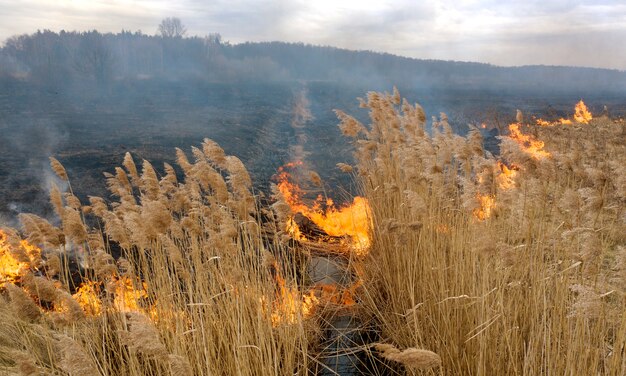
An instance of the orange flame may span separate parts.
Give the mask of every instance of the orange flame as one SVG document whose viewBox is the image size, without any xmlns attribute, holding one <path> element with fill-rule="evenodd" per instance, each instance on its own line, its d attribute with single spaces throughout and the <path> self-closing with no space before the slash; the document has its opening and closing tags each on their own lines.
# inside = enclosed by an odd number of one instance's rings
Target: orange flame
<svg viewBox="0 0 626 376">
<path fill-rule="evenodd" d="M 544 120 L 540 118 L 538 119 L 536 119 L 536 123 L 538 126 L 547 127 L 553 126 L 557 123 L 555 123 Z"/>
<path fill-rule="evenodd" d="M 331 284 L 321 283 L 316 285 L 313 289 L 317 291 L 319 295 L 319 301 L 321 302 L 328 303 L 345 307 L 350 307 L 356 305 L 356 290 L 362 286 L 362 281 L 358 280 L 349 287 L 342 287 L 336 284 Z"/>
<path fill-rule="evenodd" d="M 505 191 L 515 187 L 515 178 L 517 175 L 519 168 L 513 164 L 510 168 L 502 162 L 498 161 L 497 162 L 498 173 L 495 178 L 498 190 Z M 472 213 L 475 218 L 482 221 L 491 217 L 493 208 L 496 206 L 496 196 L 493 194 L 485 194 L 487 195 L 476 194 L 476 198 L 480 207 L 475 208 Z M 482 182 L 481 176 L 478 182 Z"/>
<path fill-rule="evenodd" d="M 300 241 L 307 241 L 306 237 L 302 234 L 299 227 L 293 218 L 292 219 L 291 217 L 287 219 L 286 224 L 286 229 L 287 233 L 291 236 L 292 239 Z"/>
<path fill-rule="evenodd" d="M 498 160 L 497 165 L 499 169 L 499 173 L 496 177 L 496 182 L 500 190 L 509 190 L 515 186 L 515 182 L 514 180 L 516 176 L 519 169 L 518 167 L 514 165 L 510 168 L 503 163 Z"/>
<path fill-rule="evenodd" d="M 78 303 L 87 315 L 93 316 L 97 316 L 101 314 L 103 310 L 102 306 L 102 302 L 99 296 L 100 288 L 101 283 L 92 281 L 87 281 L 82 284 L 76 293 L 72 296 Z"/>
<path fill-rule="evenodd" d="M 123 277 L 119 278 L 114 278 L 111 282 L 113 285 L 114 296 L 113 305 L 115 309 L 121 312 L 142 311 L 140 300 L 147 298 L 147 285 L 144 281 L 139 284 L 140 288 L 136 288 L 133 280 L 128 277 Z"/>
<path fill-rule="evenodd" d="M 548 151 L 542 150 L 544 146 L 544 142 L 536 139 L 531 135 L 524 134 L 520 130 L 520 123 L 514 123 L 509 125 L 509 129 L 510 133 L 509 138 L 517 143 L 524 152 L 530 155 L 534 159 L 538 160 L 552 156 Z"/>
<path fill-rule="evenodd" d="M 277 274 L 276 279 L 278 286 L 276 297 L 272 305 L 271 320 L 274 327 L 284 324 L 294 324 L 301 320 L 312 316 L 318 306 L 329 304 L 333 306 L 347 307 L 351 307 L 357 304 L 356 299 L 356 291 L 361 285 L 360 280 L 348 287 L 342 287 L 336 284 L 327 284 L 321 283 L 316 285 L 306 293 L 300 293 L 296 287 L 287 287 L 283 278 Z M 260 300 L 264 302 L 265 298 Z"/>
<path fill-rule="evenodd" d="M 560 118 L 557 122 L 557 124 L 564 125 L 571 125 L 573 124 L 572 120 L 568 119 Z"/>
<path fill-rule="evenodd" d="M 155 322 L 159 320 L 159 316 L 156 304 L 147 305 L 144 301 L 148 297 L 147 288 L 147 283 L 124 276 L 124 277 L 115 277 L 110 280 L 107 287 L 109 292 L 112 292 L 113 296 L 112 305 L 105 305 L 100 297 L 102 288 L 102 283 L 97 281 L 86 281 L 81 284 L 78 290 L 72 297 L 81 307 L 86 314 L 90 316 L 98 316 L 106 310 L 114 310 L 120 312 L 138 312 L 145 315 Z"/>
<path fill-rule="evenodd" d="M 278 326 L 282 324 L 295 324 L 302 318 L 310 317 L 319 301 L 312 290 L 307 294 L 301 294 L 296 287 L 287 287 L 286 283 L 283 277 L 277 272 L 275 277 L 278 287 L 275 300 L 272 305 L 272 311 L 270 316 L 273 326 Z"/>
<path fill-rule="evenodd" d="M 36 271 L 38 265 L 41 261 L 41 249 L 31 244 L 26 240 L 10 241 L 9 234 L 0 229 L 0 287 L 7 283 L 20 284 L 22 277 L 28 273 Z M 108 290 L 113 292 L 112 308 L 121 312 L 137 311 L 148 314 L 154 320 L 158 320 L 154 305 L 145 309 L 141 307 L 141 301 L 148 297 L 146 282 L 134 281 L 128 277 L 113 278 L 109 283 Z M 98 316 L 105 310 L 103 302 L 100 297 L 102 286 L 101 282 L 85 280 L 72 297 L 81 307 L 86 314 L 92 316 Z M 63 301 L 53 308 L 58 312 L 62 312 L 68 309 Z M 60 282 L 54 281 L 58 288 L 60 288 Z"/>
<path fill-rule="evenodd" d="M 365 254 L 370 245 L 369 231 L 370 219 L 370 210 L 368 201 L 364 198 L 358 196 L 354 198 L 352 204 L 338 208 L 331 199 L 324 200 L 320 195 L 311 207 L 307 206 L 302 200 L 304 193 L 298 185 L 290 182 L 291 175 L 284 168 L 293 168 L 299 164 L 291 163 L 279 168 L 277 187 L 293 213 L 300 213 L 308 218 L 330 236 L 349 237 L 353 249 L 357 255 Z M 291 218 L 287 223 L 286 231 L 299 241 L 307 239 L 301 232 L 296 223 Z"/>
<path fill-rule="evenodd" d="M 575 112 L 573 116 L 575 122 L 584 124 L 588 124 L 590 120 L 592 120 L 593 116 L 588 110 L 582 99 L 575 106 Z M 536 119 L 536 124 L 543 127 L 549 127 L 557 125 L 572 125 L 573 121 L 569 119 L 560 118 L 556 121 L 552 122 L 541 119 Z"/>
<path fill-rule="evenodd" d="M 41 256 L 41 250 L 37 247 L 24 240 L 20 240 L 17 249 L 11 246 L 8 235 L 0 229 L 0 287 L 7 282 L 16 282 L 29 270 L 36 269 L 35 265 Z"/>
<path fill-rule="evenodd" d="M 576 104 L 575 109 L 574 120 L 579 123 L 588 124 L 590 120 L 592 120 L 593 116 L 592 115 L 588 110 L 583 100 L 581 100 Z"/>
<path fill-rule="evenodd" d="M 480 220 L 484 220 L 490 218 L 492 213 L 492 210 L 495 206 L 495 197 L 492 195 L 476 195 L 480 205 L 481 206 L 473 210 L 474 217 Z"/>
</svg>

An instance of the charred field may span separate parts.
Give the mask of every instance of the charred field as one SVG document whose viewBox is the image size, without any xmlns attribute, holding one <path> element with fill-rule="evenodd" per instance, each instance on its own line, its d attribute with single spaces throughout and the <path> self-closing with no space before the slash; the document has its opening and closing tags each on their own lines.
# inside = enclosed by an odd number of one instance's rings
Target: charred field
<svg viewBox="0 0 626 376">
<path fill-rule="evenodd" d="M 103 92 L 95 87 L 60 90 L 19 81 L 7 83 L 0 97 L 0 130 L 3 135 L 3 147 L 0 153 L 0 176 L 3 180 L 0 198 L 0 213 L 6 221 L 24 211 L 45 215 L 52 213 L 48 198 L 48 157 L 54 155 L 63 160 L 66 167 L 77 178 L 74 189 L 82 200 L 89 195 L 104 195 L 107 189 L 101 174 L 115 168 L 126 152 L 154 162 L 158 171 L 162 162 L 173 162 L 172 149 L 194 144 L 205 137 L 213 138 L 228 152 L 240 157 L 251 173 L 257 190 L 267 193 L 273 176 L 278 167 L 291 160 L 294 147 L 301 145 L 292 126 L 294 104 L 300 91 L 306 91 L 314 120 L 303 130 L 311 167 L 318 171 L 332 189 L 328 193 L 333 196 L 344 190 L 351 194 L 355 194 L 353 182 L 334 168 L 335 163 L 352 161 L 352 147 L 345 142 L 336 126 L 337 120 L 333 110 L 338 108 L 354 114 L 363 121 L 368 115 L 359 110 L 354 98 L 362 96 L 371 88 L 320 81 L 303 84 L 299 82 L 237 84 L 230 83 L 215 84 L 192 81 L 141 80 L 114 84 Z M 557 118 L 567 116 L 572 106 L 583 95 L 595 113 L 602 112 L 604 105 L 611 109 L 611 116 L 617 119 L 626 115 L 623 97 L 618 94 L 583 93 L 579 94 L 549 94 L 538 97 L 532 92 L 515 91 L 504 95 L 484 90 L 405 90 L 406 96 L 420 102 L 429 114 L 447 113 L 457 134 L 466 134 L 469 125 L 489 124 L 489 128 L 483 130 L 487 149 L 497 153 L 497 127 L 505 128 L 519 108 L 540 118 Z"/>
<path fill-rule="evenodd" d="M 104 84 L 89 79 L 60 84 L 13 77 L 3 77 L 0 105 L 0 375 L 458 375 L 623 374 L 626 370 L 626 143 L 626 97 L 621 90 L 606 91 L 575 81 L 572 88 L 534 87 L 532 79 L 508 87 L 506 79 L 491 89 L 474 76 L 444 74 L 443 84 L 392 86 L 387 80 L 343 81 L 330 78 L 212 80 L 170 75 L 112 78 Z M 431 63 L 434 71 L 451 62 Z M 236 56 L 236 46 L 223 49 Z"/>
</svg>

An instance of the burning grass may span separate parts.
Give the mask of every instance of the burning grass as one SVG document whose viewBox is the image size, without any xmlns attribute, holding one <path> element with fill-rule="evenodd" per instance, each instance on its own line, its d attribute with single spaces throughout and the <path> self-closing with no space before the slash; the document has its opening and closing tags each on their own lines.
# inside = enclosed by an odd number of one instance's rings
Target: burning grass
<svg viewBox="0 0 626 376">
<path fill-rule="evenodd" d="M 331 198 L 324 199 L 320 194 L 311 206 L 304 203 L 304 191 L 294 182 L 288 170 L 298 167 L 302 163 L 290 163 L 279 168 L 277 178 L 277 188 L 281 200 L 289 206 L 289 213 L 286 220 L 286 230 L 295 240 L 306 241 L 310 240 L 303 233 L 294 219 L 293 215 L 299 213 L 309 219 L 327 235 L 337 237 L 343 237 L 350 241 L 347 248 L 358 256 L 365 255 L 370 245 L 369 231 L 371 226 L 369 212 L 369 205 L 367 199 L 356 196 L 351 204 L 337 207 Z M 318 240 L 324 242 L 323 238 Z"/>
<path fill-rule="evenodd" d="M 129 154 L 122 165 L 106 178 L 114 199 L 111 203 L 93 196 L 87 206 L 71 193 L 52 188 L 51 200 L 59 218 L 58 227 L 34 215 L 21 215 L 28 240 L 22 240 L 16 232 L 8 229 L 0 232 L 0 270 L 2 278 L 0 301 L 0 370 L 24 374 L 129 375 L 278 374 L 287 369 L 294 373 L 305 373 L 310 366 L 309 346 L 314 343 L 315 322 L 307 319 L 307 311 L 315 302 L 303 300 L 295 277 L 297 266 L 275 268 L 263 261 L 270 247 L 275 253 L 286 252 L 281 244 L 272 237 L 261 235 L 276 233 L 271 220 L 261 221 L 248 173 L 237 158 L 226 155 L 216 143 L 206 139 L 201 148 L 192 148 L 193 162 L 181 150 L 177 150 L 178 166 L 185 176 L 181 182 L 174 167 L 166 165 L 160 178 L 147 160 L 139 169 Z M 52 158 L 53 169 L 65 182 L 69 179 L 62 165 Z M 86 226 L 86 218 L 98 225 Z"/>
<path fill-rule="evenodd" d="M 556 121 L 551 122 L 540 118 L 536 120 L 536 124 L 540 126 L 547 127 L 562 125 L 584 124 L 588 124 L 593 118 L 593 116 L 583 101 L 582 99 L 575 105 L 573 119 L 574 120 L 561 118 Z"/>
<path fill-rule="evenodd" d="M 501 155 L 498 159 L 483 150 L 479 130 L 473 129 L 466 138 L 451 133 L 445 116 L 435 119 L 429 132 L 422 109 L 403 100 L 397 94 L 370 93 L 361 103 L 370 113 L 371 123 L 368 127 L 340 112 L 343 133 L 356 139 L 357 167 L 374 221 L 371 250 L 363 265 L 363 313 L 380 324 L 381 336 L 399 348 L 427 349 L 441 356 L 440 375 L 518 374 L 590 374 L 617 375 L 626 372 L 626 279 L 626 225 L 624 216 L 626 171 L 621 161 L 626 160 L 626 123 L 615 123 L 605 118 L 594 119 L 579 102 L 572 123 L 541 127 L 523 123 L 522 114 L 501 139 Z M 408 227 L 417 221 L 421 226 Z"/>
<path fill-rule="evenodd" d="M 501 139 L 501 156 L 495 157 L 483 149 L 481 130 L 473 128 L 465 138 L 454 134 L 444 114 L 428 125 L 422 107 L 404 102 L 396 91 L 392 94 L 370 93 L 361 105 L 370 111 L 371 123 L 368 127 L 338 110 L 342 132 L 354 139 L 356 166 L 337 165 L 360 180 L 364 195 L 343 206 L 321 196 L 310 200 L 291 174 L 299 163 L 288 164 L 278 171 L 273 211 L 261 207 L 251 191 L 250 176 L 239 159 L 228 155 L 211 139 L 192 149 L 193 160 L 177 149 L 177 168 L 166 164 L 160 177 L 147 160 L 138 167 L 130 153 L 106 180 L 113 199 L 91 198 L 84 204 L 71 192 L 52 187 L 51 200 L 59 221 L 54 224 L 33 215 L 21 215 L 24 239 L 13 229 L 0 230 L 0 371 L 13 374 L 106 375 L 198 375 L 221 374 L 255 375 L 306 374 L 316 368 L 321 323 L 332 309 L 360 315 L 360 322 L 375 323 L 376 335 L 383 341 L 358 348 L 379 358 L 393 374 L 437 373 L 448 375 L 514 374 L 623 374 L 626 369 L 626 249 L 625 196 L 626 124 L 592 116 L 580 101 L 572 120 L 528 125 L 521 114 Z M 353 276 L 349 283 L 307 283 L 306 262 L 312 249 L 335 253 Z M 70 177 L 57 159 L 51 159 L 53 169 L 65 183 Z M 310 173 L 313 184 L 322 185 L 319 175 Z"/>
</svg>

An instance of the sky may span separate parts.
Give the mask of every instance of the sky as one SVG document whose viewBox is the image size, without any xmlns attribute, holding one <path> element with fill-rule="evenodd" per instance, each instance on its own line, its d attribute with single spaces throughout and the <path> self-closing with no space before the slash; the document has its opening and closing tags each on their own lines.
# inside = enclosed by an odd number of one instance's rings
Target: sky
<svg viewBox="0 0 626 376">
<path fill-rule="evenodd" d="M 179 0 L 175 1 L 145 0 L 0 0 L 0 42 L 15 34 L 32 33 L 38 29 L 113 32 L 128 30 L 155 34 L 159 23 L 164 17 L 179 17 L 188 30 L 188 35 L 204 36 L 218 31 L 227 42 L 236 43 L 251 41 L 275 41 L 300 42 L 360 50 L 370 50 L 418 58 L 481 62 L 509 66 L 536 64 L 596 67 L 626 70 L 626 0 L 585 0 L 575 1 L 553 0 L 463 0 L 459 1 L 437 0 L 428 1 L 410 0 L 389 1 L 347 0 Z"/>
</svg>

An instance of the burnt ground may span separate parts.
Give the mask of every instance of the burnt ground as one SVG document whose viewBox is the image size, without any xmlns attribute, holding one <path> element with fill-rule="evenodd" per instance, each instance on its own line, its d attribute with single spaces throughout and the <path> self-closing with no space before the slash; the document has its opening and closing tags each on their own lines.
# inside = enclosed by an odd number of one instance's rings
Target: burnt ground
<svg viewBox="0 0 626 376">
<path fill-rule="evenodd" d="M 368 114 L 358 107 L 356 97 L 365 96 L 366 91 L 379 88 L 348 87 L 331 82 L 292 82 L 257 84 L 213 84 L 201 82 L 170 82 L 147 80 L 128 82 L 118 82 L 105 90 L 76 89 L 60 92 L 35 86 L 25 82 L 3 83 L 0 89 L 0 221 L 11 222 L 19 212 L 31 212 L 45 216 L 52 215 L 46 191 L 54 177 L 48 166 L 48 156 L 54 156 L 64 164 L 70 176 L 73 189 L 84 200 L 88 195 L 107 196 L 102 173 L 120 165 L 126 152 L 132 152 L 138 164 L 142 158 L 151 161 L 157 170 L 161 172 L 163 162 L 174 163 L 174 147 L 188 151 L 191 145 L 199 145 L 205 136 L 214 139 L 230 154 L 238 156 L 249 169 L 258 190 L 267 191 L 272 177 L 277 168 L 293 158 L 293 146 L 301 144 L 303 131 L 306 141 L 303 145 L 308 167 L 318 172 L 324 181 L 329 195 L 340 199 L 345 192 L 355 192 L 350 178 L 335 168 L 336 162 L 351 162 L 351 146 L 339 131 L 333 109 L 341 109 L 366 122 Z M 574 104 L 581 98 L 576 94 L 493 93 L 482 91 L 439 91 L 435 89 L 419 91 L 401 88 L 401 94 L 412 102 L 420 102 L 429 117 L 446 111 L 454 129 L 461 134 L 467 132 L 467 123 L 504 126 L 514 119 L 516 108 L 551 119 L 572 114 Z M 614 116 L 624 116 L 626 99 L 608 96 L 584 97 L 592 112 L 599 113 L 606 104 Z M 292 128 L 294 102 L 303 89 L 314 119 L 301 129 Z M 487 147 L 497 153 L 496 128 L 483 132 Z"/>
</svg>

